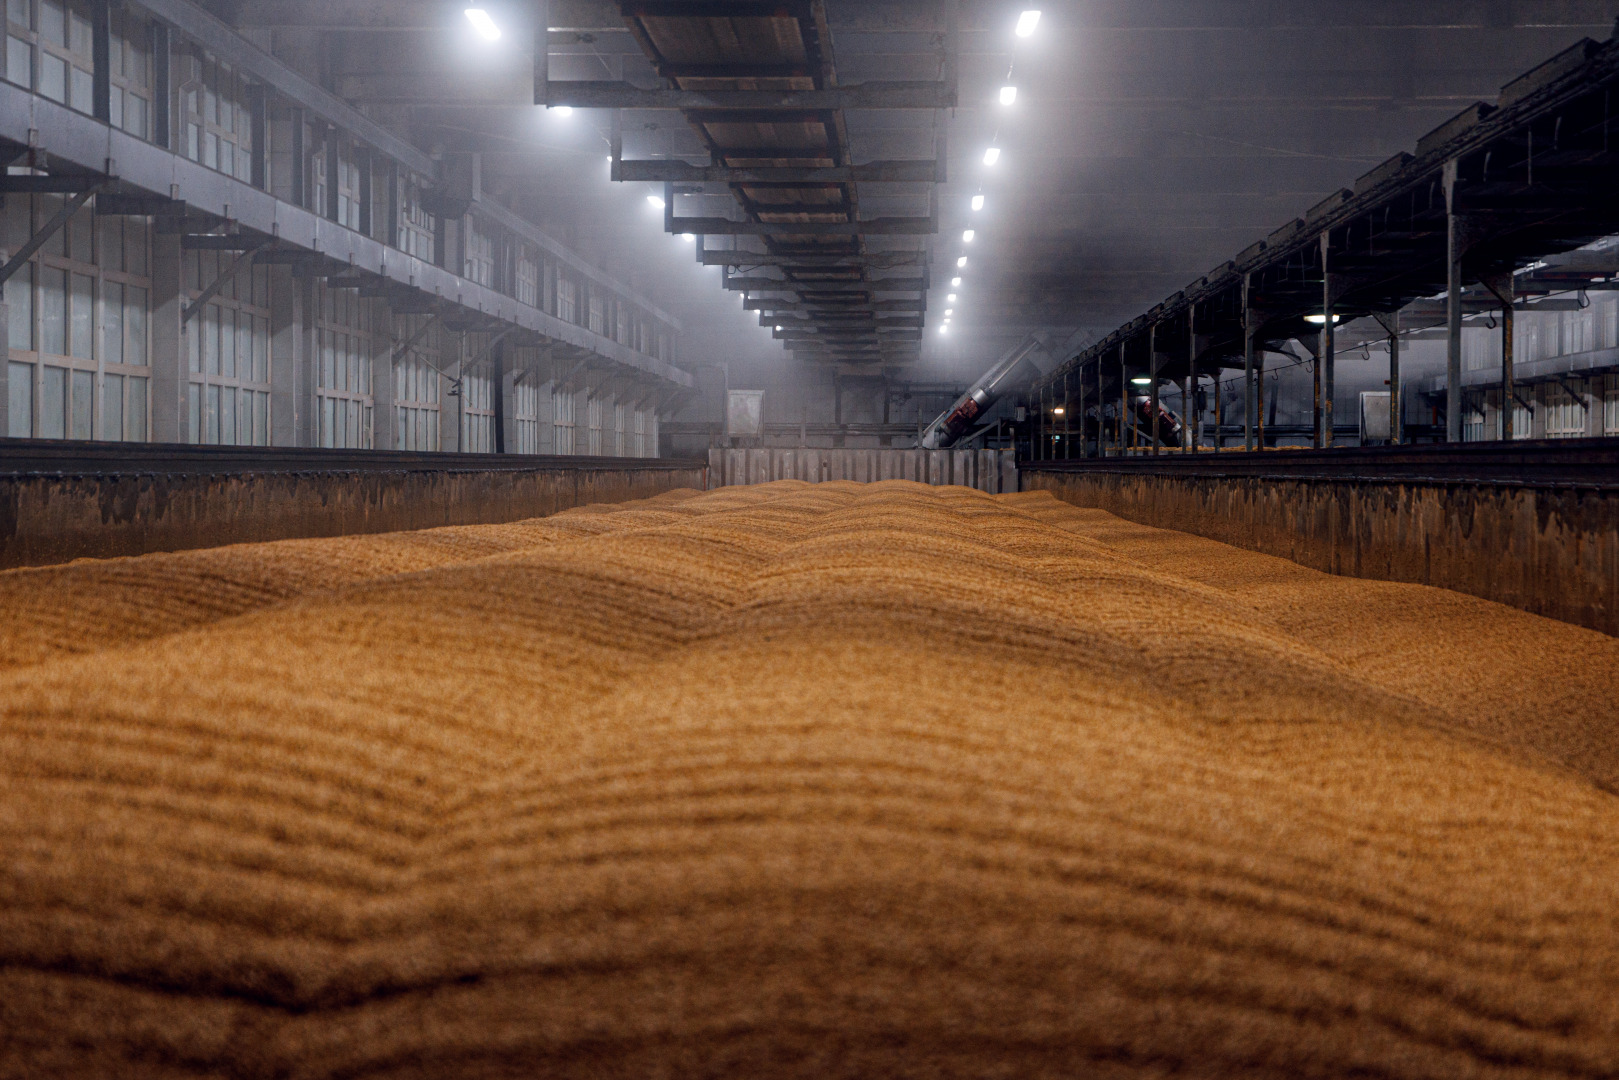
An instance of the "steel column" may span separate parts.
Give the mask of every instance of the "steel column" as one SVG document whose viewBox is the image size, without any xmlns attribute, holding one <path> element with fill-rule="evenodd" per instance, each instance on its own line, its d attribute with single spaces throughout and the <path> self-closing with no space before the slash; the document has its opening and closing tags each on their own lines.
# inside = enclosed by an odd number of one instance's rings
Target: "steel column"
<svg viewBox="0 0 1619 1080">
<path fill-rule="evenodd" d="M 1156 349 L 1156 336 L 1157 324 L 1153 323 L 1149 329 L 1149 375 L 1150 413 L 1152 417 L 1152 427 L 1148 435 L 1152 442 L 1150 452 L 1152 456 L 1158 456 L 1160 447 L 1158 438 L 1159 428 L 1158 422 L 1160 399 L 1159 372 L 1159 355 Z"/>
<path fill-rule="evenodd" d="M 1323 233 L 1321 239 L 1321 256 L 1323 275 L 1323 321 L 1320 346 L 1319 363 L 1321 374 L 1321 416 L 1320 445 L 1329 449 L 1333 444 L 1335 381 L 1334 377 L 1335 345 L 1334 309 L 1329 257 L 1330 249 L 1330 233 Z"/>
<path fill-rule="evenodd" d="M 1255 412 L 1256 408 L 1255 357 L 1253 327 L 1253 313 L 1251 307 L 1251 274 L 1245 274 L 1243 279 L 1242 300 L 1242 316 L 1244 351 L 1244 449 L 1252 452 L 1255 448 Z"/>
<path fill-rule="evenodd" d="M 1458 216 L 1455 211 L 1454 190 L 1458 163 L 1452 161 L 1445 166 L 1444 184 L 1447 203 L 1447 323 L 1448 332 L 1446 376 L 1446 442 L 1459 443 L 1462 438 L 1462 402 L 1461 379 L 1462 280 L 1461 251 Z"/>
</svg>

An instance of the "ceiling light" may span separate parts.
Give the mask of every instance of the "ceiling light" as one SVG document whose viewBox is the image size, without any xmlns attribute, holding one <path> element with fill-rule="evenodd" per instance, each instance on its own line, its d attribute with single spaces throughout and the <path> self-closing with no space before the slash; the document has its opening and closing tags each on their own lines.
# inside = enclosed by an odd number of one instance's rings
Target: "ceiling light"
<svg viewBox="0 0 1619 1080">
<path fill-rule="evenodd" d="M 1060 416 L 1065 415 L 1065 409 L 1061 406 L 1056 406 L 1052 411 L 1054 415 Z"/>
<path fill-rule="evenodd" d="M 695 239 L 695 235 L 690 233 L 682 233 L 682 239 L 687 242 L 693 242 Z"/>
<path fill-rule="evenodd" d="M 983 159 L 985 165 L 992 166 L 996 164 L 1001 153 L 1000 148 L 992 146 L 986 150 Z"/>
<path fill-rule="evenodd" d="M 565 117 L 570 116 L 573 111 L 572 107 L 563 105 L 561 106 L 549 107 L 549 111 L 560 117 Z"/>
<path fill-rule="evenodd" d="M 948 318 L 953 315 L 953 309 L 946 309 L 944 313 L 945 317 Z"/>
<path fill-rule="evenodd" d="M 775 331 L 780 332 L 784 329 L 782 325 L 777 325 L 774 327 Z"/>
<path fill-rule="evenodd" d="M 1326 325 L 1326 315 L 1307 315 L 1304 319 L 1308 322 L 1317 325 Z M 1342 317 L 1337 315 L 1333 315 L 1333 323 L 1335 326 L 1342 322 Z"/>
<path fill-rule="evenodd" d="M 948 327 L 947 325 L 941 325 L 938 331 L 941 336 L 947 333 Z"/>
<path fill-rule="evenodd" d="M 665 207 L 665 201 L 660 197 L 654 194 L 650 194 L 646 197 L 648 202 L 656 208 L 661 209 Z"/>
<path fill-rule="evenodd" d="M 973 196 L 970 206 L 973 211 L 980 211 L 983 207 L 985 203 L 985 198 L 982 194 Z"/>
<path fill-rule="evenodd" d="M 489 41 L 498 40 L 501 36 L 501 32 L 487 11 L 481 8 L 467 8 L 464 13 L 478 34 Z"/>
<path fill-rule="evenodd" d="M 963 242 L 970 243 L 975 239 L 975 230 L 969 229 L 964 231 L 963 236 Z"/>
<path fill-rule="evenodd" d="M 951 279 L 950 283 L 952 287 L 959 287 L 962 279 L 958 276 Z"/>
<path fill-rule="evenodd" d="M 964 268 L 967 264 L 967 256 L 958 257 L 957 264 L 956 264 L 958 268 Z"/>
<path fill-rule="evenodd" d="M 947 302 L 954 303 L 957 299 L 957 294 L 952 293 L 947 295 Z"/>
<path fill-rule="evenodd" d="M 1140 386 L 1146 386 L 1151 385 L 1152 380 L 1148 377 L 1136 377 L 1131 379 L 1132 384 Z"/>
<path fill-rule="evenodd" d="M 1015 34 L 1020 37 L 1028 37 L 1032 35 L 1038 25 L 1041 15 L 1041 10 L 1025 10 L 1020 14 L 1015 27 Z"/>
<path fill-rule="evenodd" d="M 1015 103 L 1017 96 L 1017 87 L 1012 85 L 1002 86 L 999 92 L 999 101 L 1002 106 L 1010 106 Z"/>
</svg>

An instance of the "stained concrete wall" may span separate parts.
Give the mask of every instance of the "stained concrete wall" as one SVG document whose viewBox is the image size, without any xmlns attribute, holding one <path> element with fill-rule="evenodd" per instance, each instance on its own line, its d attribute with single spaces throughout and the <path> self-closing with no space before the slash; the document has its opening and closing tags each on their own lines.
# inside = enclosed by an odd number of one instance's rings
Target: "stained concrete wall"
<svg viewBox="0 0 1619 1080">
<path fill-rule="evenodd" d="M 900 479 L 935 485 L 962 485 L 993 493 L 1017 491 L 1017 467 L 1011 451 L 973 450 L 869 449 L 715 449 L 710 451 L 710 474 L 712 486 L 749 485 L 789 479 L 817 482 L 835 480 L 865 482 Z"/>
<path fill-rule="evenodd" d="M 71 462 L 58 469 L 8 467 L 6 440 L 0 440 L 0 568 L 58 563 L 81 557 L 111 557 L 257 541 L 392 531 L 450 525 L 506 522 L 548 515 L 574 506 L 639 499 L 678 488 L 704 489 L 707 472 L 702 462 L 622 459 L 554 459 L 485 455 L 346 453 L 281 450 L 231 456 L 209 446 L 212 463 L 191 459 L 201 448 L 149 448 L 191 451 L 165 460 L 157 454 L 121 463 Z"/>
<path fill-rule="evenodd" d="M 1045 490 L 1074 505 L 1097 507 L 1138 523 L 1184 531 L 1348 576 L 1420 583 L 1456 590 L 1619 636 L 1619 490 L 1613 487 L 1203 476 L 1042 470 L 1037 463 L 1024 463 L 1020 479 L 1024 490 Z"/>
</svg>

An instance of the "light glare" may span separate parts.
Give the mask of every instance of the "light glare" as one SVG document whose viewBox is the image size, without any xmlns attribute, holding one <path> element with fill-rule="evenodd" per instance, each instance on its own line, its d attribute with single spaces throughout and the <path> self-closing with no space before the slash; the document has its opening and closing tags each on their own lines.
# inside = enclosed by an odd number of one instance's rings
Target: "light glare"
<svg viewBox="0 0 1619 1080">
<path fill-rule="evenodd" d="M 695 238 L 695 235 L 690 233 L 682 233 L 682 239 L 687 242 L 694 242 Z"/>
<path fill-rule="evenodd" d="M 665 208 L 665 202 L 660 196 L 649 194 L 646 200 L 653 206 L 659 209 Z"/>
<path fill-rule="evenodd" d="M 996 147 L 990 147 L 985 152 L 983 160 L 985 165 L 992 166 L 996 164 L 1000 156 L 1000 148 Z"/>
<path fill-rule="evenodd" d="M 969 229 L 964 231 L 963 236 L 963 241 L 967 243 L 973 242 L 975 235 L 975 230 Z"/>
<path fill-rule="evenodd" d="M 571 115 L 573 111 L 572 107 L 563 105 L 552 107 L 548 110 L 560 117 L 567 117 Z"/>
<path fill-rule="evenodd" d="M 958 268 L 964 268 L 967 264 L 967 256 L 958 257 L 957 264 L 956 264 Z"/>
<path fill-rule="evenodd" d="M 1016 100 L 1018 91 L 1016 86 L 1008 85 L 1001 88 L 999 94 L 999 100 L 1001 105 L 1006 106 L 1010 106 L 1014 104 Z"/>
<path fill-rule="evenodd" d="M 486 10 L 479 8 L 467 8 L 464 13 L 478 34 L 488 41 L 498 40 L 501 36 L 501 31 Z"/>
<path fill-rule="evenodd" d="M 962 279 L 958 276 L 952 278 L 950 283 L 952 287 L 959 287 Z"/>
<path fill-rule="evenodd" d="M 1041 18 L 1041 10 L 1025 10 L 1020 15 L 1016 23 L 1015 32 L 1017 36 L 1026 38 L 1033 34 Z"/>
<path fill-rule="evenodd" d="M 971 209 L 976 212 L 983 209 L 985 202 L 985 196 L 980 194 L 973 197 L 971 201 Z"/>
<path fill-rule="evenodd" d="M 947 302 L 952 303 L 956 302 L 958 298 L 956 293 L 952 293 L 947 295 Z"/>
</svg>

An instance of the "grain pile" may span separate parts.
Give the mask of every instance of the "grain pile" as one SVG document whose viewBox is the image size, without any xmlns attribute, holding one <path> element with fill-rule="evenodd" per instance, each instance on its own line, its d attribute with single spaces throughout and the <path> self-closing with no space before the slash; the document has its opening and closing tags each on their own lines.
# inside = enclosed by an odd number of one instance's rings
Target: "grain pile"
<svg viewBox="0 0 1619 1080">
<path fill-rule="evenodd" d="M 57 635 L 38 648 L 5 638 L 0 707 L 0 1076 L 236 1077 L 1443 1076 L 1607 1076 L 1619 1071 L 1619 802 L 1614 797 L 1616 640 L 1432 589 L 1343 580 L 1032 496 L 889 483 L 746 487 L 454 534 L 301 542 L 0 574 L 0 612 Z M 1579 672 L 1521 724 L 1491 694 L 1545 657 Z M 170 598 L 149 620 L 111 587 Z"/>
</svg>

